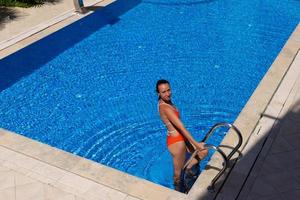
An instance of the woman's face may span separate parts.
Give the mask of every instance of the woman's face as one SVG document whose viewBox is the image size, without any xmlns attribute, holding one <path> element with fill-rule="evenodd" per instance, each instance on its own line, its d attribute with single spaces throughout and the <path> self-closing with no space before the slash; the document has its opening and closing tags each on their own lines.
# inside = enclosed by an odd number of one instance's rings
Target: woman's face
<svg viewBox="0 0 300 200">
<path fill-rule="evenodd" d="M 158 87 L 158 94 L 162 100 L 167 102 L 171 100 L 171 94 L 172 94 L 171 92 L 170 85 L 166 83 L 164 84 L 160 84 Z"/>
</svg>

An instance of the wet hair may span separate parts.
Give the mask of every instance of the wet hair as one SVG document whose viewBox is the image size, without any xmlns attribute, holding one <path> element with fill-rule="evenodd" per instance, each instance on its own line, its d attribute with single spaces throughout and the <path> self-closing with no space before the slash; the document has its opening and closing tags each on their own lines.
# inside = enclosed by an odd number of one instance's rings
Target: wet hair
<svg viewBox="0 0 300 200">
<path fill-rule="evenodd" d="M 168 81 L 164 79 L 161 79 L 157 81 L 156 86 L 156 92 L 159 93 L 158 87 L 160 86 L 158 85 L 165 84 L 170 84 L 169 81 Z"/>
<path fill-rule="evenodd" d="M 159 93 L 158 87 L 160 86 L 158 85 L 165 84 L 170 84 L 169 81 L 168 81 L 164 79 L 161 79 L 157 81 L 156 86 L 156 92 Z M 158 98 L 159 101 L 160 97 L 160 95 Z"/>
</svg>

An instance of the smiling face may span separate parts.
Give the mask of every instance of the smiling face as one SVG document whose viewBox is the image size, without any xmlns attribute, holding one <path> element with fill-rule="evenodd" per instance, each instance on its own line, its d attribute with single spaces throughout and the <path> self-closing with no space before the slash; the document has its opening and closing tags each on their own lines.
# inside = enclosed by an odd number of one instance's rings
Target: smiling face
<svg viewBox="0 0 300 200">
<path fill-rule="evenodd" d="M 170 85 L 168 83 L 165 83 L 158 85 L 158 94 L 160 98 L 161 99 L 166 102 L 169 102 L 171 99 L 171 94 L 172 96 Z"/>
</svg>

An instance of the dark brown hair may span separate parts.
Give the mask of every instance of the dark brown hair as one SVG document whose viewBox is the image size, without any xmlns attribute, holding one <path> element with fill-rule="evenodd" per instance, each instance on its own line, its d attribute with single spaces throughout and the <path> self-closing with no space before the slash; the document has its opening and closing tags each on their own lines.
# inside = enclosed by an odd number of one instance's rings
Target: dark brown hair
<svg viewBox="0 0 300 200">
<path fill-rule="evenodd" d="M 160 86 L 158 85 L 165 84 L 170 84 L 169 81 L 168 81 L 164 79 L 161 79 L 157 81 L 156 86 L 156 92 L 159 93 L 158 87 Z M 158 101 L 160 98 L 159 96 Z"/>
</svg>

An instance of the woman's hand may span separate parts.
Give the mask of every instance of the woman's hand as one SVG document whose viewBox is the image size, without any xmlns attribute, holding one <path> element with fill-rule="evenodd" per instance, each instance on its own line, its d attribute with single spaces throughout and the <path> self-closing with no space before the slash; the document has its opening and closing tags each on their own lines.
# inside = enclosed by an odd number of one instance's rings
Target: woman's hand
<svg viewBox="0 0 300 200">
<path fill-rule="evenodd" d="M 207 147 L 206 149 L 204 145 L 206 144 L 204 142 L 200 142 L 196 144 L 196 150 L 198 150 L 198 153 L 197 153 L 199 157 L 201 160 L 207 156 L 208 154 L 208 152 Z"/>
<path fill-rule="evenodd" d="M 203 142 L 197 142 L 195 147 L 198 151 L 199 150 L 205 149 L 205 145 L 204 147 L 205 143 Z"/>
</svg>

